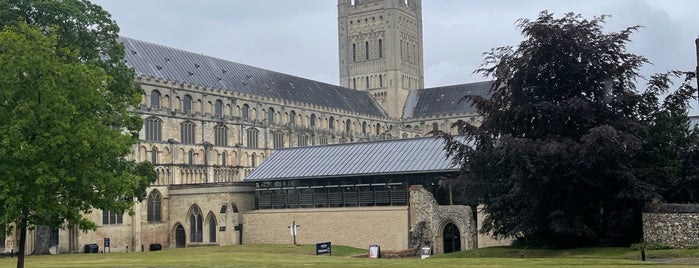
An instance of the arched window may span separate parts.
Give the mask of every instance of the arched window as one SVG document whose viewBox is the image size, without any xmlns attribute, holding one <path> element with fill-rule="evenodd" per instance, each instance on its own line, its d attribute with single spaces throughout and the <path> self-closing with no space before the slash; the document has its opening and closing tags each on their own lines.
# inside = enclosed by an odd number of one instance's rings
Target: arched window
<svg viewBox="0 0 699 268">
<path fill-rule="evenodd" d="M 316 118 L 315 114 L 311 114 L 310 118 L 310 122 L 309 123 L 310 127 L 315 127 L 316 123 Z"/>
<path fill-rule="evenodd" d="M 353 61 L 357 62 L 356 61 L 356 44 L 353 43 L 352 45 Z"/>
<path fill-rule="evenodd" d="M 250 148 L 258 148 L 258 136 L 259 132 L 258 130 L 254 128 L 251 128 L 247 130 L 247 147 Z"/>
<path fill-rule="evenodd" d="M 227 146 L 227 128 L 224 124 L 219 124 L 214 127 L 214 132 L 215 136 L 214 138 L 216 147 L 217 146 Z"/>
<path fill-rule="evenodd" d="M 145 127 L 146 141 L 161 141 L 162 139 L 162 120 L 156 117 L 148 117 L 145 121 Z"/>
<path fill-rule="evenodd" d="M 156 109 L 160 107 L 160 101 L 161 95 L 159 91 L 157 90 L 153 90 L 151 93 L 151 108 L 152 108 Z"/>
<path fill-rule="evenodd" d="M 159 222 L 162 220 L 161 215 L 162 215 L 161 210 L 162 196 L 157 190 L 153 190 L 147 197 L 147 222 Z"/>
<path fill-rule="evenodd" d="M 209 242 L 212 243 L 216 243 L 217 233 L 217 223 L 216 219 L 215 214 L 214 214 L 210 212 L 208 217 L 209 235 Z"/>
<path fill-rule="evenodd" d="M 190 218 L 190 242 L 203 242 L 203 224 L 202 215 L 200 209 L 196 206 L 194 206 L 191 211 Z"/>
<path fill-rule="evenodd" d="M 324 145 L 328 144 L 328 138 L 325 136 L 323 136 L 319 138 L 319 143 L 320 145 Z"/>
<path fill-rule="evenodd" d="M 220 100 L 216 100 L 215 105 L 215 116 L 218 117 L 222 117 L 223 111 L 223 102 Z"/>
<path fill-rule="evenodd" d="M 257 157 L 255 153 L 251 153 L 253 154 L 250 156 L 249 162 L 251 167 L 256 167 L 256 157 Z"/>
<path fill-rule="evenodd" d="M 294 125 L 296 124 L 296 113 L 293 111 L 292 110 L 289 114 L 289 124 Z"/>
<path fill-rule="evenodd" d="M 381 128 L 380 123 L 377 123 L 376 126 L 375 131 L 375 135 L 378 135 L 376 136 L 380 135 L 380 132 Z"/>
<path fill-rule="evenodd" d="M 378 42 L 378 50 L 379 58 L 382 58 L 383 54 L 383 51 L 382 53 L 383 48 L 382 39 L 379 39 Z"/>
<path fill-rule="evenodd" d="M 195 133 L 196 125 L 191 121 L 186 121 L 181 124 L 181 142 L 184 144 L 194 144 L 195 142 Z"/>
<path fill-rule="evenodd" d="M 308 146 L 308 136 L 305 134 L 299 134 L 297 138 L 298 142 L 298 146 L 300 147 L 304 146 Z"/>
<path fill-rule="evenodd" d="M 328 122 L 328 127 L 329 129 L 333 129 L 335 128 L 334 125 L 334 117 L 330 116 L 332 117 L 329 117 Z"/>
<path fill-rule="evenodd" d="M 274 114 L 275 110 L 274 109 L 270 107 L 268 110 L 267 114 L 267 118 L 268 124 L 274 124 Z"/>
<path fill-rule="evenodd" d="M 242 108 L 242 117 L 244 120 L 248 120 L 249 118 L 249 106 L 246 104 L 244 104 Z"/>
<path fill-rule="evenodd" d="M 282 132 L 274 132 L 273 135 L 273 148 L 276 149 L 284 148 L 284 133 Z"/>
<path fill-rule="evenodd" d="M 357 88 L 356 83 L 356 78 L 353 78 L 352 82 L 353 80 L 353 89 L 356 89 Z"/>
<path fill-rule="evenodd" d="M 365 42 L 365 59 L 368 60 L 369 58 L 369 42 L 367 42 L 369 41 Z"/>
<path fill-rule="evenodd" d="M 366 88 L 369 89 L 370 88 L 369 81 L 369 77 L 368 76 L 365 78 L 366 82 Z"/>
<path fill-rule="evenodd" d="M 349 119 L 347 119 L 345 123 L 345 132 L 349 132 L 347 133 L 351 132 L 351 120 Z"/>
<path fill-rule="evenodd" d="M 188 95 L 185 95 L 183 101 L 183 112 L 186 113 L 190 113 L 192 109 L 192 97 Z"/>
<path fill-rule="evenodd" d="M 157 164 L 158 161 L 157 160 L 158 151 L 156 147 L 153 147 L 151 151 L 151 162 L 153 165 Z"/>
<path fill-rule="evenodd" d="M 383 75 L 379 75 L 379 87 L 382 88 L 383 88 Z"/>
<path fill-rule="evenodd" d="M 432 129 L 433 131 L 437 131 L 439 130 L 439 126 L 438 123 L 434 122 L 433 124 L 432 122 Z"/>
<path fill-rule="evenodd" d="M 224 151 L 221 155 L 221 164 L 222 166 L 226 166 L 227 164 L 227 153 L 225 152 Z"/>
<path fill-rule="evenodd" d="M 362 134 L 365 135 L 367 134 L 367 124 L 368 123 L 364 122 L 362 124 Z"/>
</svg>

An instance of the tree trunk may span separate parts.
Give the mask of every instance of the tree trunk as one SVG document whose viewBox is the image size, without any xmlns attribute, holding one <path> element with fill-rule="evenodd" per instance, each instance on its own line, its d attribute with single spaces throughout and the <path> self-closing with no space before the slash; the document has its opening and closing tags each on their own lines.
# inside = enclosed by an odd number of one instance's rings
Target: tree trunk
<svg viewBox="0 0 699 268">
<path fill-rule="evenodd" d="M 19 245 L 17 253 L 18 255 L 17 268 L 24 268 L 24 262 L 27 234 L 27 220 L 25 219 L 21 219 L 20 221 L 18 230 L 20 233 Z"/>
</svg>

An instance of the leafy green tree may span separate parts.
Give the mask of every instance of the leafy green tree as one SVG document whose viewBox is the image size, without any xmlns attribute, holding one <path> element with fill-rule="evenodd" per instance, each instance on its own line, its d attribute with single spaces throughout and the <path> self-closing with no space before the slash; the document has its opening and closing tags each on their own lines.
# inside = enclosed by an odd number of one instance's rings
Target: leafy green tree
<svg viewBox="0 0 699 268">
<path fill-rule="evenodd" d="M 651 88 L 641 95 L 635 87 L 639 67 L 648 62 L 644 57 L 627 52 L 625 46 L 637 26 L 610 33 L 603 32 L 604 16 L 587 19 L 569 12 L 559 19 L 544 10 L 535 21 L 524 19 L 517 22 L 525 39 L 516 47 L 500 47 L 486 53 L 484 65 L 477 71 L 495 78 L 490 97 L 468 96 L 463 98 L 472 102 L 484 119 L 480 127 L 472 126 L 462 121 L 455 124 L 467 142 L 463 143 L 447 134 L 440 134 L 447 139 L 447 148 L 463 168 L 461 184 L 466 195 L 474 196 L 484 203 L 487 216 L 482 231 L 505 237 L 516 238 L 518 242 L 535 246 L 566 247 L 599 244 L 626 244 L 640 237 L 640 212 L 645 202 L 662 195 L 655 181 L 646 176 L 639 176 L 637 156 L 649 147 L 646 143 L 650 126 L 660 121 L 658 96 L 670 83 L 658 76 L 651 80 Z M 674 94 L 669 97 L 676 104 L 686 103 L 689 94 Z M 691 87 L 684 87 L 682 93 L 694 92 Z"/>
<path fill-rule="evenodd" d="M 69 1 L 0 1 L 0 20 L 5 27 L 0 36 L 0 160 L 0 225 L 14 224 L 20 237 L 19 242 L 17 267 L 23 267 L 27 228 L 46 226 L 55 228 L 71 225 L 84 229 L 94 229 L 95 225 L 83 216 L 96 208 L 122 213 L 131 209 L 135 200 L 144 199 L 146 187 L 157 177 L 149 162 L 137 164 L 126 159 L 133 145 L 139 141 L 136 135 L 143 122 L 132 108 L 140 102 L 140 92 L 134 82 L 134 72 L 123 64 L 123 48 L 116 40 L 118 29 L 107 13 L 86 1 Z M 24 14 L 14 17 L 8 13 Z"/>
</svg>

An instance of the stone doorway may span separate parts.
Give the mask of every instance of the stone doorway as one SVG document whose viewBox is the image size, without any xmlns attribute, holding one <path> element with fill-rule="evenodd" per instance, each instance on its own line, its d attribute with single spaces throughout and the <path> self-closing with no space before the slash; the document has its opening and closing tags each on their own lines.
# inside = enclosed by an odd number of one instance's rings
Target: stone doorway
<svg viewBox="0 0 699 268">
<path fill-rule="evenodd" d="M 443 232 L 444 248 L 444 253 L 447 253 L 461 251 L 461 247 L 460 234 L 458 227 L 452 223 L 448 223 L 444 228 Z"/>
<path fill-rule="evenodd" d="M 182 248 L 186 247 L 186 234 L 184 229 L 182 225 L 180 224 L 178 224 L 175 229 L 175 234 L 176 248 Z"/>
</svg>

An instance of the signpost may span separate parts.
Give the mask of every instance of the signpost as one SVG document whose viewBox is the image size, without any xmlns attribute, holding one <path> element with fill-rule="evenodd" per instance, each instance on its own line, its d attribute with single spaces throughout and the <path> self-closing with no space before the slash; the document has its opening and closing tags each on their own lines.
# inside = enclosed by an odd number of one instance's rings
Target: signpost
<svg viewBox="0 0 699 268">
<path fill-rule="evenodd" d="M 298 245 L 296 241 L 297 229 L 297 227 L 300 227 L 300 225 L 296 225 L 294 220 L 293 222 L 292 220 L 292 225 L 288 226 L 288 227 L 290 230 L 290 234 L 292 235 L 293 239 L 293 245 Z"/>
<path fill-rule="evenodd" d="M 332 255 L 331 242 L 325 242 L 321 243 L 316 243 L 316 255 L 326 254 L 330 254 L 331 257 Z"/>
<path fill-rule="evenodd" d="M 104 247 L 105 249 L 109 248 L 109 251 L 107 252 L 111 252 L 110 242 L 110 238 L 104 238 Z"/>
</svg>

